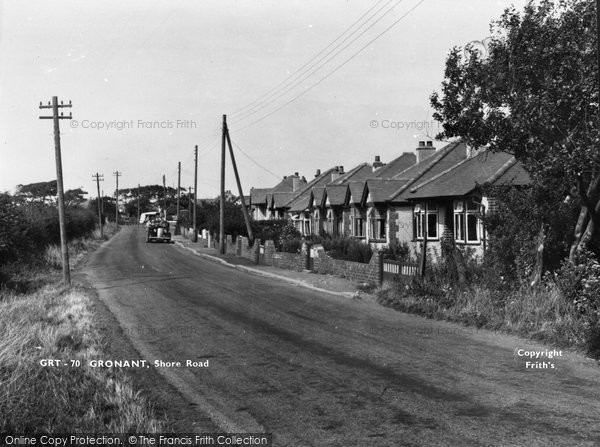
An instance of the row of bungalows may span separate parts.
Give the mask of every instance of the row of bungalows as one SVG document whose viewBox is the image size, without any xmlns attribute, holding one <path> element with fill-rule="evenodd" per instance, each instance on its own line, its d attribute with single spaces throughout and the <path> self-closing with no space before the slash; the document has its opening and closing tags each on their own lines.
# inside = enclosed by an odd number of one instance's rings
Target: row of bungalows
<svg viewBox="0 0 600 447">
<path fill-rule="evenodd" d="M 415 154 L 408 151 L 384 166 L 377 157 L 373 164 L 364 163 L 345 173 L 341 165 L 318 173 L 310 182 L 298 182 L 298 188 L 281 194 L 281 183 L 271 190 L 255 189 L 251 190 L 251 201 L 255 219 L 290 218 L 302 235 L 324 235 L 353 237 L 378 247 L 407 243 L 413 250 L 426 238 L 428 246 L 437 248 L 440 253 L 443 239 L 452 241 L 460 246 L 470 247 L 476 255 L 482 253 L 486 246 L 486 233 L 481 220 L 486 212 L 494 212 L 494 199 L 485 195 L 483 185 L 524 187 L 530 183 L 530 178 L 520 163 L 510 154 L 482 149 L 476 150 L 459 140 L 448 144 L 437 151 L 432 142 L 420 142 Z"/>
</svg>

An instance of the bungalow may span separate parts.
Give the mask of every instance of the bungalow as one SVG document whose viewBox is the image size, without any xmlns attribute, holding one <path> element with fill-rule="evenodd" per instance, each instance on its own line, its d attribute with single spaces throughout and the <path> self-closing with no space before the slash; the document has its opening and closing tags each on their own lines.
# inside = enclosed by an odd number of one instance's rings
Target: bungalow
<svg viewBox="0 0 600 447">
<path fill-rule="evenodd" d="M 481 150 L 465 160 L 429 179 L 412 185 L 403 195 L 413 204 L 413 242 L 420 241 L 427 237 L 428 244 L 440 249 L 443 240 L 453 241 L 457 246 L 468 247 L 477 255 L 481 256 L 486 249 L 486 234 L 481 217 L 494 208 L 494 198 L 486 196 L 482 186 L 486 185 L 499 186 L 509 185 L 518 187 L 530 184 L 530 177 L 520 163 L 511 155 L 503 152 L 495 153 L 488 150 Z"/>
<path fill-rule="evenodd" d="M 253 210 L 253 216 L 254 220 L 265 220 L 278 218 L 282 218 L 280 205 L 287 202 L 290 198 L 306 184 L 306 180 L 303 176 L 301 178 L 297 172 L 292 175 L 283 177 L 282 181 L 272 188 L 251 188 L 250 193 L 250 205 Z M 288 193 L 290 196 L 278 195 Z"/>
<path fill-rule="evenodd" d="M 302 188 L 284 206 L 287 216 L 291 218 L 297 228 L 304 237 L 315 233 L 315 222 L 317 222 L 316 228 L 322 228 L 321 217 L 322 216 L 320 208 L 317 216 L 313 215 L 314 201 L 314 189 L 323 188 L 328 184 L 337 179 L 344 174 L 343 166 L 336 166 L 323 172 L 317 170 L 315 177 Z M 323 193 L 319 190 L 317 193 L 318 204 L 321 205 L 323 198 Z"/>
</svg>

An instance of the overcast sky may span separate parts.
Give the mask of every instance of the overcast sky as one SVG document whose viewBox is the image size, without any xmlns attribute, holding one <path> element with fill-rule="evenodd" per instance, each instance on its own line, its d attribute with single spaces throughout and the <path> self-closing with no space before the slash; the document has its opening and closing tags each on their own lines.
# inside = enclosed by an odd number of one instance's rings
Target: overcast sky
<svg viewBox="0 0 600 447">
<path fill-rule="evenodd" d="M 460 0 L 405 0 L 191 1 L 0 1 L 0 191 L 13 190 L 16 185 L 55 179 L 52 121 L 37 119 L 50 111 L 37 108 L 53 96 L 73 103 L 73 121 L 61 120 L 62 154 L 65 187 L 95 192 L 92 173 L 104 174 L 103 190 L 109 195 L 115 190 L 113 171 L 123 172 L 119 182 L 122 187 L 161 183 L 165 173 L 168 185 L 177 185 L 177 161 L 182 161 L 182 187 L 193 185 L 193 147 L 200 145 L 199 197 L 215 197 L 219 192 L 220 130 L 222 115 L 226 113 L 245 192 L 253 187 L 271 187 L 283 176 L 297 172 L 311 179 L 316 170 L 341 165 L 347 170 L 378 155 L 385 162 L 415 148 L 419 141 L 437 133 L 428 97 L 442 82 L 445 57 L 450 48 L 489 36 L 489 23 L 513 3 L 520 10 L 526 1 Z M 234 178 L 228 166 L 227 188 L 236 191 Z M 295 72 L 318 54 L 302 71 Z M 371 10 L 358 24 L 354 22 Z"/>
</svg>

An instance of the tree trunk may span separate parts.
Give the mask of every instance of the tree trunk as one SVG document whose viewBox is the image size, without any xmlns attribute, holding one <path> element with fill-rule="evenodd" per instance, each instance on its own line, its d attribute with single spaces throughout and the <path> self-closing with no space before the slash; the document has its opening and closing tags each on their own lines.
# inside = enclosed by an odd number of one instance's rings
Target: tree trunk
<svg viewBox="0 0 600 447">
<path fill-rule="evenodd" d="M 595 220 L 590 218 L 588 221 L 585 232 L 583 234 L 577 247 L 576 252 L 577 254 L 581 252 L 593 238 L 597 231 L 598 227 Z M 597 201 L 594 210 L 596 214 L 600 213 L 600 201 Z"/>
<path fill-rule="evenodd" d="M 577 254 L 582 251 L 593 237 L 596 231 L 598 226 L 595 221 L 600 212 L 600 202 L 599 198 L 600 188 L 600 175 L 596 175 L 589 184 L 587 191 L 584 191 L 580 183 L 579 185 L 580 195 L 583 202 L 575 229 L 574 234 L 574 239 L 571 245 L 569 255 L 569 260 L 573 261 Z"/>
<path fill-rule="evenodd" d="M 544 247 L 547 236 L 547 231 L 546 224 L 542 223 L 538 234 L 537 243 L 536 257 L 530 284 L 532 287 L 536 285 L 541 281 L 543 272 L 543 263 Z"/>
</svg>

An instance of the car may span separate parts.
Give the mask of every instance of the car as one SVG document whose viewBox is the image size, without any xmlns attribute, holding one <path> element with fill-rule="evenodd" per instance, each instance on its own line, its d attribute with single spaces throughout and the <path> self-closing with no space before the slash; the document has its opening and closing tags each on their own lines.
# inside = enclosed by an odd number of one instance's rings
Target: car
<svg viewBox="0 0 600 447">
<path fill-rule="evenodd" d="M 150 221 L 147 224 L 147 236 L 146 241 L 147 243 L 156 241 L 171 243 L 171 234 L 169 230 L 169 223 L 164 220 L 158 220 Z"/>
</svg>

